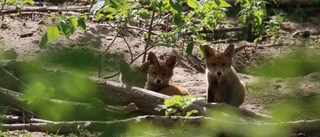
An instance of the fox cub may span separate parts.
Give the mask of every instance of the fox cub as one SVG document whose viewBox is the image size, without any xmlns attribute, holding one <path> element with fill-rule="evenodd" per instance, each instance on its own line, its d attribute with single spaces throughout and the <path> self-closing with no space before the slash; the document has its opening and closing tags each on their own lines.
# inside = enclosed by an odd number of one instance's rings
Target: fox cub
<svg viewBox="0 0 320 137">
<path fill-rule="evenodd" d="M 234 52 L 234 46 L 235 45 L 231 44 L 223 51 L 212 50 L 209 46 L 204 46 L 204 50 L 206 69 L 206 73 L 208 85 L 207 96 L 207 102 L 224 102 L 228 104 L 233 106 L 238 107 L 244 102 L 245 94 L 245 85 L 240 79 L 235 70 L 231 65 L 232 65 L 232 60 Z"/>
<path fill-rule="evenodd" d="M 144 87 L 147 80 L 147 74 L 149 69 L 150 63 L 151 62 L 146 62 L 144 63 L 140 66 L 136 66 L 132 68 L 130 68 L 129 64 L 124 61 L 125 60 L 120 60 L 120 78 L 119 78 L 121 83 L 126 85 L 135 86 L 143 88 Z"/>
<path fill-rule="evenodd" d="M 172 85 L 169 85 L 169 82 L 173 75 L 173 70 L 175 66 L 176 62 L 176 57 L 172 56 L 165 60 L 158 60 L 156 56 L 153 52 L 149 52 L 147 60 L 150 62 L 150 66 L 149 71 L 147 77 L 147 81 L 145 87 L 145 89 L 153 90 L 153 91 L 172 96 L 173 95 L 189 95 L 189 92 L 185 89 L 184 88 Z"/>
</svg>

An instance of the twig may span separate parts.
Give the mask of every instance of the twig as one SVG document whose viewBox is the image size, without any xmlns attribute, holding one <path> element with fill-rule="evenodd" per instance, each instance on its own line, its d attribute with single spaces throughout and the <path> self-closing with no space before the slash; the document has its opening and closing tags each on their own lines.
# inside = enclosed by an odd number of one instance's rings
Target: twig
<svg viewBox="0 0 320 137">
<path fill-rule="evenodd" d="M 2 67 L 4 66 L 0 66 L 2 70 L 10 76 L 14 78 L 15 80 L 19 82 L 24 86 L 26 86 L 26 84 L 21 80 L 15 76 L 11 73 L 9 72 L 4 68 Z"/>
<path fill-rule="evenodd" d="M 41 119 L 35 118 L 28 118 L 21 116 L 8 115 L 4 115 L 0 117 L 1 121 L 3 121 L 7 123 L 53 123 L 53 121 Z"/>
<path fill-rule="evenodd" d="M 35 33 L 33 32 L 30 32 L 22 34 L 21 33 L 20 38 L 22 38 L 29 37 L 33 35 Z"/>
<path fill-rule="evenodd" d="M 129 51 L 130 52 L 131 60 L 133 59 L 133 54 L 131 49 L 125 37 L 123 36 L 122 35 L 123 40 L 124 40 Z M 116 31 L 118 30 L 108 22 L 107 23 L 108 25 Z"/>
<path fill-rule="evenodd" d="M 129 64 L 131 64 L 136 60 L 143 55 L 152 48 L 154 48 L 152 46 L 150 47 L 141 53 L 132 60 L 131 61 Z M 110 76 L 103 77 L 103 79 L 108 79 L 114 77 L 119 74 L 121 73 L 119 72 L 116 73 Z"/>
<path fill-rule="evenodd" d="M 1 6 L 0 13 L 1 17 L 2 15 L 2 22 L 4 20 L 4 16 L 2 10 L 3 12 L 3 9 L 6 4 L 6 1 L 8 0 L 4 0 L 4 2 L 2 3 L 5 3 Z"/>
<path fill-rule="evenodd" d="M 224 28 L 209 30 L 202 30 L 197 32 L 200 33 L 213 33 L 211 32 L 218 33 L 226 32 L 237 31 L 242 31 L 245 29 L 242 27 L 235 27 L 231 28 Z M 194 33 L 190 32 L 187 32 L 186 35 L 191 35 Z"/>
<path fill-rule="evenodd" d="M 90 14 L 90 11 L 93 6 L 95 2 L 95 0 L 91 0 L 90 6 L 88 11 Z"/>
<path fill-rule="evenodd" d="M 212 44 L 225 43 L 230 43 L 240 41 L 242 40 L 234 39 L 226 39 L 224 40 L 215 41 L 211 42 Z"/>
<path fill-rule="evenodd" d="M 25 108 L 21 105 L 20 105 L 22 101 L 20 99 L 19 101 L 19 96 L 23 95 L 22 94 L 17 92 L 14 92 L 10 90 L 0 87 L 0 93 L 3 98 L 4 96 L 6 100 L 10 100 L 8 102 L 9 104 L 17 107 L 23 110 L 24 111 L 25 111 L 34 116 L 35 116 L 37 115 L 33 112 Z M 1 100 L 1 103 L 4 103 L 4 100 Z"/>
<path fill-rule="evenodd" d="M 242 48 L 251 47 L 260 48 L 273 47 L 283 46 L 283 43 L 277 43 L 273 44 L 269 44 L 262 46 L 263 45 L 259 46 L 260 45 L 255 46 L 247 45 L 239 47 L 237 48 Z"/>
<path fill-rule="evenodd" d="M 148 32 L 150 30 L 143 29 L 143 28 L 129 25 L 128 26 L 129 29 L 134 29 L 139 30 L 144 32 Z M 150 33 L 154 35 L 159 35 L 155 32 L 151 31 Z"/>
<path fill-rule="evenodd" d="M 108 46 L 106 50 L 105 50 L 101 53 L 99 55 L 99 64 L 98 73 L 98 77 L 100 77 L 101 73 L 101 65 L 102 55 L 107 52 L 118 36 L 120 32 L 124 29 L 126 25 L 133 16 L 137 13 L 139 13 L 137 12 L 141 9 L 138 10 L 134 13 L 128 18 L 120 29 L 120 30 L 117 31 L 116 35 Z"/>
<path fill-rule="evenodd" d="M 125 37 L 122 37 L 127 46 L 130 53 L 131 60 L 133 60 L 133 54 L 128 42 L 127 41 Z"/>
<path fill-rule="evenodd" d="M 89 7 L 90 6 L 71 6 L 73 7 L 69 7 L 66 11 L 66 8 L 64 7 L 43 7 L 37 8 L 39 7 L 33 8 L 35 7 L 29 8 L 30 7 L 25 7 L 20 11 L 23 12 L 28 12 L 32 11 L 43 12 L 56 12 L 69 11 L 84 12 L 88 11 Z M 16 9 L 12 7 L 12 9 L 2 11 L 3 14 L 17 13 L 17 10 Z"/>
<path fill-rule="evenodd" d="M 151 21 L 149 26 L 148 35 L 147 42 L 145 48 L 145 50 L 147 50 L 149 46 L 150 42 L 152 28 L 153 20 L 154 22 L 155 12 L 156 12 L 154 8 L 153 7 L 153 11 Z M 146 54 L 143 54 L 143 58 L 142 62 L 145 62 L 146 58 Z"/>
</svg>

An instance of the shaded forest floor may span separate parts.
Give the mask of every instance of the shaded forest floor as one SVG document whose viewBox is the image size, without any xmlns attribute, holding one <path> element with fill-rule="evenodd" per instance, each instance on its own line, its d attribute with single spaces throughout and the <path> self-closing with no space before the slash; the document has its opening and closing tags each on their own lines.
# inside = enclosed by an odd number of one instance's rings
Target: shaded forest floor
<svg viewBox="0 0 320 137">
<path fill-rule="evenodd" d="M 234 59 L 234 66 L 237 70 L 241 78 L 246 83 L 246 99 L 244 103 L 241 107 L 250 111 L 270 115 L 273 107 L 279 104 L 284 103 L 288 100 L 302 97 L 305 99 L 314 97 L 320 95 L 320 63 L 319 59 L 320 55 L 320 18 L 319 17 L 310 17 L 309 21 L 301 23 L 285 21 L 281 24 L 283 31 L 278 37 L 282 42 L 269 39 L 264 40 L 256 46 L 254 43 L 242 41 L 234 42 L 237 48 L 236 55 Z M 142 33 L 140 29 L 128 28 L 122 31 L 122 35 L 116 39 L 109 49 L 109 44 L 116 35 L 116 31 L 107 24 L 103 22 L 98 23 L 91 21 L 87 21 L 87 29 L 84 33 L 78 30 L 68 39 L 62 37 L 58 40 L 47 44 L 46 49 L 40 49 L 38 45 L 42 32 L 52 23 L 50 19 L 45 19 L 41 16 L 32 17 L 27 15 L 22 18 L 18 17 L 8 17 L 11 21 L 1 24 L 0 33 L 0 53 L 9 49 L 13 49 L 18 55 L 17 60 L 29 62 L 36 65 L 47 69 L 68 71 L 75 68 L 91 76 L 98 76 L 98 54 L 108 48 L 107 53 L 103 56 L 102 67 L 102 77 L 111 75 L 117 72 L 119 69 L 118 63 L 120 59 L 130 60 L 130 54 L 123 37 L 127 40 L 134 57 L 143 52 L 145 43 L 138 35 Z M 164 46 L 159 46 L 151 49 L 157 56 L 161 56 L 165 58 L 171 55 L 177 55 L 178 61 L 171 83 L 185 87 L 193 94 L 197 96 L 205 97 L 207 84 L 204 72 L 204 64 L 196 46 L 192 56 L 187 55 L 178 47 L 171 48 Z M 305 38 L 301 35 L 295 35 L 298 30 L 302 32 L 307 31 L 312 34 Z M 118 82 L 118 75 L 109 79 Z M 215 44 L 214 47 L 222 47 L 227 44 Z M 142 60 L 141 56 L 134 64 L 140 64 Z M 28 33 L 33 33 L 25 38 L 20 36 Z M 310 104 L 310 107 L 316 106 L 316 104 Z M 110 23 L 115 26 L 118 26 L 111 21 Z"/>
</svg>

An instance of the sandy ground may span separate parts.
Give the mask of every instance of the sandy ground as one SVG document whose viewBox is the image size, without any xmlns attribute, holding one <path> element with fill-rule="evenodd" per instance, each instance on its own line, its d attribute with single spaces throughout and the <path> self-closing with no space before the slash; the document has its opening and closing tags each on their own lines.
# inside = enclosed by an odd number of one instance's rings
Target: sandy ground
<svg viewBox="0 0 320 137">
<path fill-rule="evenodd" d="M 47 26 L 51 25 L 49 21 L 41 22 L 41 17 L 32 21 L 28 20 L 15 20 L 5 25 L 0 29 L 0 39 L 6 44 L 5 49 L 14 49 L 18 54 L 18 60 L 32 60 L 40 54 L 54 52 L 67 52 L 73 49 L 80 48 L 87 48 L 97 52 L 101 52 L 108 48 L 110 43 L 117 33 L 106 24 L 87 22 L 87 30 L 83 33 L 79 28 L 68 40 L 62 35 L 58 41 L 48 43 L 46 49 L 40 49 L 38 45 L 42 32 Z M 293 85 L 289 81 L 292 79 L 301 80 L 296 87 L 307 94 L 311 91 L 319 94 L 320 73 L 315 72 L 305 76 L 296 77 L 288 79 L 284 78 L 268 78 L 249 75 L 246 71 L 246 67 L 254 64 L 256 60 L 263 58 L 275 58 L 282 54 L 287 53 L 295 49 L 290 47 L 276 47 L 272 47 L 259 49 L 251 48 L 247 48 L 236 53 L 234 61 L 234 67 L 239 70 L 241 79 L 247 84 L 246 99 L 241 107 L 254 112 L 268 114 L 268 109 L 270 105 L 292 90 Z M 165 59 L 171 55 L 177 55 L 178 61 L 171 83 L 185 87 L 194 95 L 205 97 L 207 84 L 205 74 L 203 73 L 204 67 L 203 59 L 199 55 L 196 47 L 194 51 L 194 56 L 188 56 L 179 49 L 179 47 L 171 48 L 162 46 L 156 47 L 150 50 L 156 53 L 158 57 L 163 56 Z M 124 58 L 130 62 L 130 54 L 126 44 L 122 37 L 118 37 L 106 53 L 111 58 Z M 145 43 L 136 34 L 140 31 L 128 29 L 123 35 L 128 42 L 134 57 L 141 53 L 144 49 Z M 116 70 L 118 64 L 113 62 L 113 69 L 103 67 L 102 76 L 107 76 L 113 74 Z M 253 44 L 245 42 L 235 43 L 237 47 Z M 22 34 L 33 32 L 33 36 L 24 37 L 20 37 Z M 140 58 L 133 64 L 140 64 L 142 59 Z M 118 81 L 118 75 L 110 80 Z M 98 75 L 91 71 L 90 75 Z M 256 86 L 261 80 L 263 84 Z M 220 46 L 225 44 L 214 45 Z M 103 64 L 107 66 L 111 64 Z"/>
</svg>

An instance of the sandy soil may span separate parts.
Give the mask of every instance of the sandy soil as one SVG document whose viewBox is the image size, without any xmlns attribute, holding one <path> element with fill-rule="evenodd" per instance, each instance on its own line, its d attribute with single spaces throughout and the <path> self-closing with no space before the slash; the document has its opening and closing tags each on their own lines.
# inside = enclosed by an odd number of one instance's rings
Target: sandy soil
<svg viewBox="0 0 320 137">
<path fill-rule="evenodd" d="M 74 49 L 83 48 L 87 48 L 98 53 L 108 48 L 109 44 L 117 33 L 106 24 L 100 23 L 87 22 L 87 31 L 84 33 L 79 29 L 68 39 L 62 36 L 59 40 L 47 44 L 46 49 L 40 49 L 38 46 L 42 31 L 52 23 L 48 20 L 43 22 L 40 17 L 34 20 L 25 19 L 27 20 L 17 19 L 5 25 L 1 24 L 0 35 L 0 40 L 5 43 L 4 49 L 14 49 L 18 54 L 18 60 L 23 60 L 32 61 L 36 58 L 44 54 L 69 52 Z M 237 52 L 234 61 L 234 66 L 239 72 L 240 77 L 247 84 L 246 99 L 241 107 L 254 112 L 268 114 L 268 109 L 271 104 L 282 98 L 287 93 L 291 92 L 293 87 L 297 87 L 303 93 L 308 94 L 311 92 L 320 93 L 320 73 L 316 72 L 303 76 L 288 78 L 269 78 L 250 75 L 246 67 L 250 66 L 259 65 L 256 60 L 269 58 L 274 59 L 284 54 L 288 54 L 296 49 L 293 47 L 288 46 L 257 48 L 248 47 Z M 161 56 L 165 58 L 171 55 L 176 55 L 178 58 L 178 62 L 174 71 L 175 73 L 171 82 L 187 88 L 193 95 L 205 97 L 207 85 L 205 75 L 203 72 L 204 68 L 203 60 L 198 53 L 197 49 L 194 50 L 194 56 L 188 56 L 179 49 L 179 47 L 171 48 L 163 47 L 155 47 L 149 51 L 154 51 L 159 58 Z M 109 59 L 115 59 L 114 63 L 104 64 L 102 76 L 107 76 L 115 73 L 118 67 L 117 58 L 124 58 L 130 62 L 130 54 L 126 44 L 122 37 L 118 37 L 107 52 Z M 134 57 L 143 51 L 145 44 L 136 34 L 141 32 L 137 30 L 128 29 L 124 33 L 124 37 L 128 42 Z M 286 33 L 284 36 L 287 40 L 288 45 L 294 41 L 291 33 Z M 251 46 L 255 44 L 245 42 L 235 43 L 237 47 L 244 46 Z M 33 32 L 33 36 L 24 37 L 20 37 L 22 34 Z M 294 80 L 302 81 L 294 85 L 287 81 L 296 81 Z M 88 75 L 97 75 L 96 71 L 92 70 Z M 300 24 L 299 29 L 309 29 L 303 25 Z M 140 64 L 142 59 L 140 58 L 133 64 Z M 312 48 L 319 51 L 319 44 Z M 37 65 L 44 67 L 48 67 L 46 63 Z M 118 81 L 118 75 L 110 80 Z M 61 60 L 56 64 L 63 64 L 63 60 Z M 225 45 L 223 44 L 216 44 L 217 47 Z M 61 65 L 56 65 L 57 69 L 65 69 L 58 67 Z M 266 42 L 263 45 L 273 44 Z M 296 43 L 302 42 L 295 39 Z M 304 47 L 308 49 L 313 47 Z M 105 66 L 114 66 L 110 68 Z M 263 83 L 258 85 L 259 81 Z M 320 31 L 318 29 L 312 31 Z M 319 36 L 315 35 L 319 39 Z"/>
</svg>

